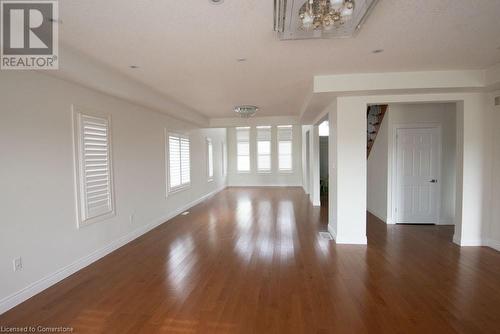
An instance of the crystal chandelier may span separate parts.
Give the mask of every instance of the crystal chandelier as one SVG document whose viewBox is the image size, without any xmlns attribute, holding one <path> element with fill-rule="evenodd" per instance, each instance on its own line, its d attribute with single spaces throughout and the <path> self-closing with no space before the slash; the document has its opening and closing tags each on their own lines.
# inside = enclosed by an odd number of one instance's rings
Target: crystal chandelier
<svg viewBox="0 0 500 334">
<path fill-rule="evenodd" d="M 340 26 L 352 18 L 355 4 L 353 0 L 309 0 L 299 9 L 299 16 L 301 23 L 301 29 L 306 31 L 313 30 L 320 30 L 327 31 Z"/>
<path fill-rule="evenodd" d="M 257 112 L 258 111 L 258 107 L 251 105 L 240 105 L 242 106 L 237 106 L 233 109 L 240 117 L 245 118 L 253 117 Z"/>
</svg>

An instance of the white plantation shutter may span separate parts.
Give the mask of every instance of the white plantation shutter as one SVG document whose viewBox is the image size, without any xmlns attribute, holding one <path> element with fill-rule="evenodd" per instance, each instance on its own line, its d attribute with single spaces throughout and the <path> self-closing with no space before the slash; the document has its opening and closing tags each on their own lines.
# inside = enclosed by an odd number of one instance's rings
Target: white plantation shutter
<svg viewBox="0 0 500 334">
<path fill-rule="evenodd" d="M 278 162 L 280 171 L 292 171 L 292 148 L 293 128 L 290 124 L 286 126 L 278 126 Z"/>
<path fill-rule="evenodd" d="M 176 135 L 168 135 L 168 148 L 169 164 L 168 168 L 169 172 L 169 189 L 174 190 L 180 187 L 185 186 L 190 184 L 190 141 L 187 137 Z"/>
<path fill-rule="evenodd" d="M 214 175 L 213 160 L 213 147 L 212 142 L 210 138 L 207 138 L 207 151 L 208 157 L 207 161 L 208 165 L 208 176 L 209 180 L 212 180 Z"/>
<path fill-rule="evenodd" d="M 250 127 L 243 127 L 239 128 L 236 128 L 237 148 L 237 172 L 250 172 L 250 145 L 249 141 L 250 137 Z"/>
<path fill-rule="evenodd" d="M 169 179 L 170 185 L 169 183 L 171 189 L 177 187 L 181 185 L 181 174 L 180 151 L 180 137 L 170 136 L 168 141 L 169 145 Z"/>
<path fill-rule="evenodd" d="M 76 134 L 77 138 L 77 156 L 76 158 L 77 164 L 79 204 L 79 224 L 84 225 L 106 218 L 109 214 L 114 214 L 111 149 L 110 122 L 108 118 L 91 116 L 80 113 L 77 113 L 77 130 Z"/>
<path fill-rule="evenodd" d="M 186 185 L 190 183 L 190 142 L 189 138 L 183 137 L 182 136 L 180 140 L 181 142 L 181 183 L 182 185 Z"/>
<path fill-rule="evenodd" d="M 257 129 L 257 170 L 261 172 L 267 172 L 271 171 L 271 126 L 258 126 Z"/>
</svg>

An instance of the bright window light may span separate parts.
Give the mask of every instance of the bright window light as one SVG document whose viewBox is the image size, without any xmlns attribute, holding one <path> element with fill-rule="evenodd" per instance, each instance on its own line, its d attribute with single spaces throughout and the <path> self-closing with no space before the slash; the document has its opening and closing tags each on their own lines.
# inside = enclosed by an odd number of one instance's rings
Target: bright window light
<svg viewBox="0 0 500 334">
<path fill-rule="evenodd" d="M 329 136 L 329 122 L 327 121 L 323 121 L 319 126 L 319 136 Z"/>
</svg>

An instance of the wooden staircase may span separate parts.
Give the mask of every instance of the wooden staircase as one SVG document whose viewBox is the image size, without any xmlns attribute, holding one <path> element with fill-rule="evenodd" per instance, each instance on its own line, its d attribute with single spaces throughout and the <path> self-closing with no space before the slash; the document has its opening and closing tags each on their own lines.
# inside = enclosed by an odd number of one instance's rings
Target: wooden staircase
<svg viewBox="0 0 500 334">
<path fill-rule="evenodd" d="M 369 156 L 372 148 L 374 144 L 379 130 L 388 107 L 388 105 L 372 105 L 367 107 L 367 159 Z"/>
</svg>

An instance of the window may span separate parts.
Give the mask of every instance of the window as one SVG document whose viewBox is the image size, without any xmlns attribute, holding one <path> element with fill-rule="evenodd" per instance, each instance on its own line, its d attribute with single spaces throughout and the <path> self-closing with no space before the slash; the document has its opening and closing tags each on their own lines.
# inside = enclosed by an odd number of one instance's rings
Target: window
<svg viewBox="0 0 500 334">
<path fill-rule="evenodd" d="M 250 129 L 249 127 L 242 127 L 236 128 L 237 148 L 237 172 L 250 172 L 250 147 L 249 143 Z"/>
<path fill-rule="evenodd" d="M 318 128 L 319 128 L 319 136 L 322 137 L 328 137 L 329 135 L 329 122 L 327 119 L 320 124 Z"/>
<path fill-rule="evenodd" d="M 257 170 L 260 172 L 271 172 L 271 126 L 258 126 L 257 129 Z"/>
<path fill-rule="evenodd" d="M 212 140 L 209 138 L 207 138 L 207 153 L 208 173 L 208 180 L 211 181 L 213 180 L 214 173 L 213 162 L 213 151 Z"/>
<path fill-rule="evenodd" d="M 278 126 L 278 153 L 279 171 L 292 171 L 292 125 L 286 126 Z"/>
<path fill-rule="evenodd" d="M 222 172 L 222 176 L 226 176 L 227 175 L 226 156 L 226 147 L 224 142 L 222 142 L 221 145 L 221 166 L 222 166 L 221 170 Z"/>
<path fill-rule="evenodd" d="M 168 150 L 169 164 L 168 169 L 169 191 L 174 191 L 187 186 L 190 184 L 190 142 L 189 137 L 171 134 L 168 137 Z"/>
<path fill-rule="evenodd" d="M 101 221 L 114 215 L 113 184 L 111 147 L 110 123 L 110 118 L 93 116 L 85 114 L 75 111 L 75 154 L 77 183 L 78 217 L 78 224 L 81 226 Z"/>
</svg>

